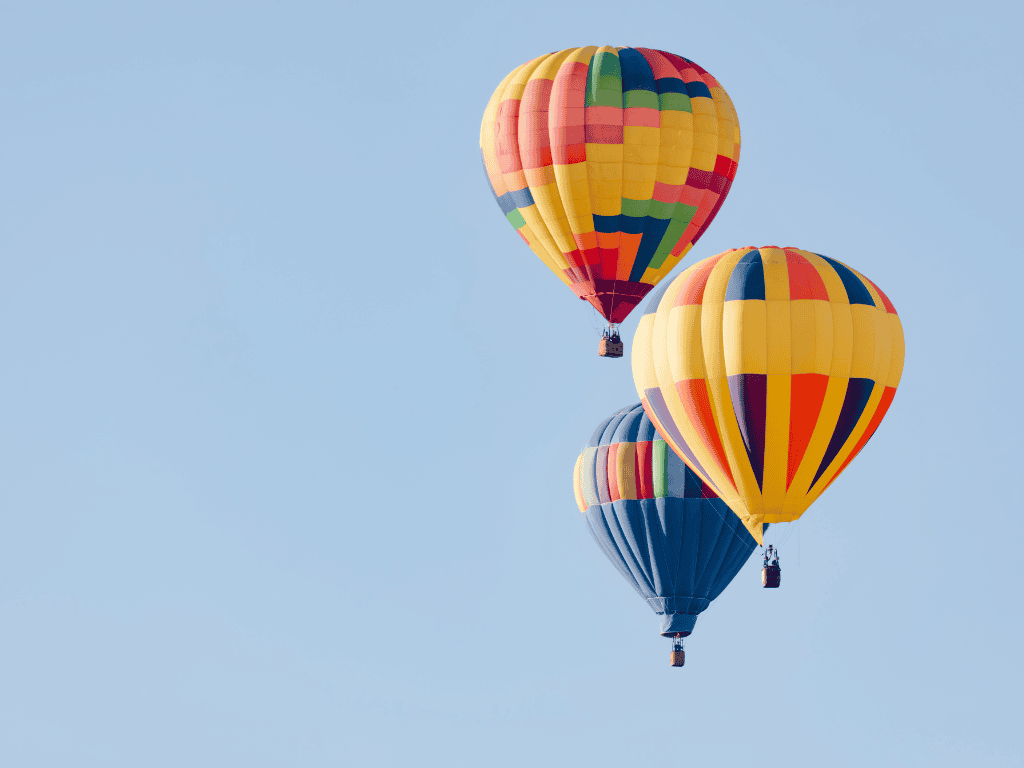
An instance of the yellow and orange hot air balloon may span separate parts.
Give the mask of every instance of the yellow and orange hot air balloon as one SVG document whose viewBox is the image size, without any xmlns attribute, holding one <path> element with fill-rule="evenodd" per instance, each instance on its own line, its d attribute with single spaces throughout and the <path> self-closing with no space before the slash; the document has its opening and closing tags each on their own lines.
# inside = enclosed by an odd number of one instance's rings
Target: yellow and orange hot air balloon
<svg viewBox="0 0 1024 768">
<path fill-rule="evenodd" d="M 739 160 L 740 136 L 735 109 L 725 91 L 710 74 L 686 58 L 653 49 L 590 46 L 565 50 L 539 57 L 517 68 L 501 82 L 487 106 L 481 126 L 481 148 L 488 179 L 500 207 L 514 228 L 546 265 L 582 299 L 588 300 L 611 324 L 621 322 L 645 295 L 679 262 L 715 217 L 731 186 Z"/>
<path fill-rule="evenodd" d="M 871 280 L 836 260 L 794 248 L 750 247 L 725 252 L 693 265 L 653 295 L 633 341 L 633 374 L 646 412 L 678 455 L 721 496 L 760 544 L 762 524 L 795 521 L 849 464 L 877 429 L 893 399 L 903 369 L 904 343 L 901 323 L 891 302 Z"/>
</svg>

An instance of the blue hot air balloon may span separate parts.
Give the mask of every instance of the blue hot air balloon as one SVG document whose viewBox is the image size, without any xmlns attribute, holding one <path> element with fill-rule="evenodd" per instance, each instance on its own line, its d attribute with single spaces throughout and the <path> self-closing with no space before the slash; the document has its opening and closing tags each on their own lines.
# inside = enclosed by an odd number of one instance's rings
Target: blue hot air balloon
<svg viewBox="0 0 1024 768">
<path fill-rule="evenodd" d="M 736 514 L 681 460 L 658 433 L 639 402 L 615 413 L 598 427 L 574 466 L 575 497 L 593 536 L 610 561 L 661 618 L 661 635 L 673 638 L 672 665 L 683 666 L 682 639 L 692 633 L 698 615 L 727 587 L 757 545 Z"/>
</svg>

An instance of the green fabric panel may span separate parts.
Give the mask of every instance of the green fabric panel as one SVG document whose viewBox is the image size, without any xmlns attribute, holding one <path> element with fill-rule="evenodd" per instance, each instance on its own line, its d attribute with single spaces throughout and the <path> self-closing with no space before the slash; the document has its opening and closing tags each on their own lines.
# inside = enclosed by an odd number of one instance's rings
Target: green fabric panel
<svg viewBox="0 0 1024 768">
<path fill-rule="evenodd" d="M 668 492 L 667 483 L 667 464 L 666 457 L 667 443 L 661 439 L 653 441 L 652 449 L 652 475 L 655 498 L 661 498 L 666 497 Z"/>
<path fill-rule="evenodd" d="M 647 90 L 632 90 L 623 93 L 623 106 L 627 108 L 645 108 L 660 109 L 658 94 Z"/>
<path fill-rule="evenodd" d="M 670 223 L 664 235 L 649 264 L 649 268 L 657 269 L 662 266 L 676 244 L 683 235 L 696 211 L 696 207 L 677 203 Z"/>
<path fill-rule="evenodd" d="M 608 52 L 599 52 L 592 58 L 588 71 L 585 106 L 601 106 L 622 107 L 621 72 L 619 59 L 616 54 Z"/>
<path fill-rule="evenodd" d="M 646 215 L 656 219 L 671 219 L 674 211 L 678 204 L 676 203 L 668 203 L 651 199 Z"/>
<path fill-rule="evenodd" d="M 509 212 L 506 217 L 515 229 L 519 229 L 526 225 L 525 220 L 518 208 Z"/>
<path fill-rule="evenodd" d="M 626 198 L 622 198 L 621 214 L 636 218 L 642 218 L 648 215 L 648 208 L 650 204 L 650 200 L 635 200 Z"/>
<path fill-rule="evenodd" d="M 660 101 L 660 109 L 663 111 L 675 111 L 692 112 L 690 99 L 686 94 L 672 93 L 665 93 L 659 95 Z"/>
</svg>

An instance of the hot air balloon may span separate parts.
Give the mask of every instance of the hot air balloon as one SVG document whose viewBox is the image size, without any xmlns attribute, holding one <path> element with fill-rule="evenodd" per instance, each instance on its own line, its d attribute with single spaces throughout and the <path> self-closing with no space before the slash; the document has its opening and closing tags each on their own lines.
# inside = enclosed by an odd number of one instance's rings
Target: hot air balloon
<svg viewBox="0 0 1024 768">
<path fill-rule="evenodd" d="M 735 577 L 757 544 L 730 509 L 668 447 L 639 403 L 614 413 L 597 428 L 574 467 L 574 489 L 578 507 L 583 512 L 593 537 L 612 563 L 661 618 L 661 635 L 673 638 L 672 666 L 683 666 L 682 639 L 692 633 L 697 618 Z"/>
<path fill-rule="evenodd" d="M 871 438 L 892 402 L 903 369 L 904 353 L 903 329 L 892 303 L 872 281 L 840 262 L 805 250 L 773 247 L 733 249 L 693 265 L 653 294 L 634 338 L 632 365 L 635 383 L 647 413 L 673 449 L 732 509 L 760 544 L 762 524 L 795 521 L 841 473 Z"/>
<path fill-rule="evenodd" d="M 579 298 L 589 301 L 610 324 L 602 343 L 602 355 L 622 357 L 617 325 L 684 256 L 713 220 L 728 193 L 736 172 L 741 139 L 735 109 L 726 92 L 710 74 L 688 59 L 655 49 L 588 46 L 544 55 L 514 69 L 498 86 L 487 105 L 481 127 L 481 147 L 486 174 L 501 211 L 533 251 Z"/>
</svg>

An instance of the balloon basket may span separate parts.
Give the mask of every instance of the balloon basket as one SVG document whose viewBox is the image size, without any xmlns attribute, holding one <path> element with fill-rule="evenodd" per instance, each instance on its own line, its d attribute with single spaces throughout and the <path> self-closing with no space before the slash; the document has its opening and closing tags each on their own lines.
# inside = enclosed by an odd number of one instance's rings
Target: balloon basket
<svg viewBox="0 0 1024 768">
<path fill-rule="evenodd" d="M 618 332 L 617 325 L 612 324 L 605 330 L 599 343 L 599 356 L 613 358 L 621 358 L 623 355 L 624 345 Z"/>
<path fill-rule="evenodd" d="M 684 666 L 685 660 L 685 654 L 683 644 L 683 638 L 681 635 L 677 635 L 672 638 L 672 650 L 670 654 L 670 664 L 674 667 L 680 667 Z"/>
<path fill-rule="evenodd" d="M 779 565 L 767 565 L 762 570 L 762 584 L 763 588 L 779 588 L 781 580 L 781 569 Z"/>
</svg>

